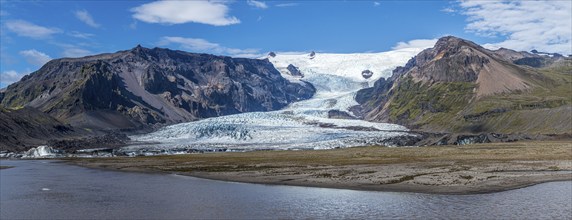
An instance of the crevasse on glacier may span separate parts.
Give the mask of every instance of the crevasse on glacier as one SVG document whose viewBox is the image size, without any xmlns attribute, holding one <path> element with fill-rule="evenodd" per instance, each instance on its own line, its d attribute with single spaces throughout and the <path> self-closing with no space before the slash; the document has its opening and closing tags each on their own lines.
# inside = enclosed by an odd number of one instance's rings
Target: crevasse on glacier
<svg viewBox="0 0 572 220">
<path fill-rule="evenodd" d="M 204 149 L 223 148 L 233 150 L 279 149 L 324 149 L 370 145 L 382 143 L 385 139 L 396 136 L 407 135 L 407 129 L 401 125 L 368 122 L 360 120 L 328 118 L 328 111 L 335 110 L 347 112 L 350 107 L 358 104 L 354 99 L 356 92 L 362 88 L 372 86 L 375 81 L 382 77 L 387 78 L 395 67 L 404 64 L 412 57 L 424 48 L 410 48 L 378 53 L 337 54 L 317 53 L 311 60 L 308 54 L 277 54 L 268 58 L 284 77 L 293 82 L 305 81 L 315 85 L 316 93 L 311 99 L 293 103 L 285 109 L 271 112 L 253 112 L 205 119 L 198 121 L 178 124 L 166 127 L 155 132 L 131 137 L 138 142 L 156 144 L 146 144 L 126 147 L 126 150 L 149 149 Z M 305 77 L 292 76 L 287 68 L 291 64 L 298 68 Z M 373 71 L 373 76 L 365 80 L 361 73 L 365 70 Z"/>
</svg>

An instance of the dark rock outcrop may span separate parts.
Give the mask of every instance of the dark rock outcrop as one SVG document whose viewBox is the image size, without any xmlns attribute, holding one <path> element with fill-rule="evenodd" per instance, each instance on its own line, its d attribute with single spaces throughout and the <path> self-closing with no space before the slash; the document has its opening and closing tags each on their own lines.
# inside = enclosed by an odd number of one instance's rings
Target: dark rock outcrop
<svg viewBox="0 0 572 220">
<path fill-rule="evenodd" d="M 344 111 L 336 110 L 332 110 L 328 111 L 328 118 L 343 119 L 357 119 L 357 118 Z"/>
<path fill-rule="evenodd" d="M 290 73 L 290 75 L 298 77 L 303 78 L 304 76 L 297 67 L 291 64 L 290 63 L 287 67 L 287 69 Z"/>
<path fill-rule="evenodd" d="M 366 79 L 368 79 L 372 77 L 373 76 L 373 72 L 369 70 L 365 70 L 363 71 L 362 71 L 361 75 Z"/>
<path fill-rule="evenodd" d="M 315 90 L 311 84 L 291 83 L 282 77 L 268 60 L 237 58 L 204 54 L 197 54 L 158 48 L 150 49 L 138 46 L 130 50 L 73 59 L 68 58 L 52 60 L 36 71 L 7 87 L 0 105 L 8 108 L 33 107 L 75 127 L 94 129 L 130 129 L 147 128 L 151 126 L 189 121 L 204 118 L 245 112 L 277 110 L 294 101 L 308 99 L 314 94 Z"/>
</svg>

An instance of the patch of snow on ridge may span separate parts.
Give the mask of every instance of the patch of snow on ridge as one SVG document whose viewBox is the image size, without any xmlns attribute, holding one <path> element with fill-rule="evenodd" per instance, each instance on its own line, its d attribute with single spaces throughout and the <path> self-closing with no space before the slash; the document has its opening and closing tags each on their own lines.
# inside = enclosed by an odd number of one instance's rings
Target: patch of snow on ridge
<svg viewBox="0 0 572 220">
<path fill-rule="evenodd" d="M 316 94 L 310 99 L 293 103 L 283 110 L 268 112 L 252 112 L 204 119 L 197 121 L 168 126 L 152 133 L 130 137 L 135 141 L 159 144 L 145 144 L 123 148 L 125 152 L 146 150 L 151 151 L 177 149 L 210 149 L 223 148 L 229 150 L 286 149 L 326 149 L 380 144 L 388 138 L 399 136 L 408 135 L 408 129 L 400 125 L 370 122 L 359 120 L 328 118 L 328 111 L 335 110 L 347 112 L 350 107 L 358 104 L 354 98 L 357 91 L 363 88 L 372 86 L 375 81 L 382 77 L 390 77 L 393 69 L 398 66 L 403 65 L 412 57 L 419 53 L 423 48 L 415 49 L 410 48 L 380 53 L 338 54 L 317 53 L 311 60 L 308 54 L 286 54 L 276 53 L 276 56 L 268 58 L 284 77 L 293 82 L 299 82 L 304 81 L 313 84 L 316 89 Z M 289 64 L 295 65 L 304 76 L 303 78 L 290 76 L 287 68 Z M 365 80 L 361 73 L 365 70 L 373 71 L 373 76 Z"/>
</svg>

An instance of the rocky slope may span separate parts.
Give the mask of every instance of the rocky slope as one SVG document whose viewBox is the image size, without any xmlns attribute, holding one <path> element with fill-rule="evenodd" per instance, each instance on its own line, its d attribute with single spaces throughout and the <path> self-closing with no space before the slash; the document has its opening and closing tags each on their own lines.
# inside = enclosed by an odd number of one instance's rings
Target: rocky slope
<svg viewBox="0 0 572 220">
<path fill-rule="evenodd" d="M 90 129 L 131 129 L 146 128 L 156 125 L 190 121 L 202 118 L 256 111 L 268 111 L 282 108 L 294 101 L 311 98 L 315 91 L 312 85 L 303 82 L 292 83 L 284 79 L 268 60 L 234 58 L 204 54 L 197 54 L 158 48 L 149 49 L 138 46 L 130 50 L 73 59 L 64 58 L 50 61 L 37 71 L 11 85 L 3 92 L 0 106 L 7 108 L 33 107 L 75 127 Z"/>
<path fill-rule="evenodd" d="M 65 136 L 71 136 L 78 135 L 77 131 L 68 125 L 63 124 L 47 114 L 44 113 L 32 108 L 24 108 L 16 110 L 11 110 L 0 107 L 0 151 L 8 150 L 13 151 L 21 151 L 40 144 L 44 144 L 46 139 L 54 139 L 61 138 Z"/>
<path fill-rule="evenodd" d="M 438 40 L 434 47 L 423 51 L 413 58 L 403 67 L 396 68 L 390 78 L 377 80 L 373 87 L 359 91 L 355 99 L 361 104 L 354 109 L 363 115 L 365 119 L 373 121 L 397 123 L 417 130 L 435 132 L 467 132 L 471 133 L 490 132 L 515 133 L 519 132 L 530 133 L 570 133 L 572 129 L 572 102 L 570 94 L 572 94 L 572 59 L 561 57 L 549 57 L 503 49 L 495 51 L 488 50 L 472 42 L 454 37 L 445 37 Z M 530 65 L 522 59 L 535 59 L 540 61 L 541 65 Z M 536 66 L 543 68 L 532 68 Z"/>
</svg>

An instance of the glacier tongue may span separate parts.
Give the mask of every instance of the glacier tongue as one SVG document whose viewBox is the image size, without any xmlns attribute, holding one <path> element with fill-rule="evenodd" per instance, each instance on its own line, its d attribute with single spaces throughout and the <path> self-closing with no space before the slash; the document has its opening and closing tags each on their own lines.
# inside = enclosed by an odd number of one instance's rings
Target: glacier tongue
<svg viewBox="0 0 572 220">
<path fill-rule="evenodd" d="M 311 60 L 308 54 L 278 54 L 268 58 L 284 77 L 293 82 L 305 81 L 314 84 L 317 93 L 310 99 L 293 103 L 283 110 L 270 112 L 255 112 L 224 116 L 168 126 L 152 133 L 130 137 L 136 141 L 146 143 L 156 143 L 130 146 L 122 149 L 126 151 L 148 150 L 191 149 L 206 149 L 224 148 L 230 150 L 284 149 L 324 149 L 381 144 L 385 139 L 397 136 L 408 135 L 405 127 L 399 125 L 382 123 L 374 123 L 360 120 L 328 118 L 328 111 L 333 110 L 343 111 L 351 115 L 348 109 L 352 106 L 359 104 L 354 100 L 355 93 L 360 89 L 371 86 L 381 77 L 388 78 L 395 67 L 404 64 L 412 57 L 424 48 L 414 49 L 409 48 L 400 50 L 378 53 L 346 54 L 328 54 L 316 53 Z M 291 76 L 286 68 L 291 64 L 297 67 L 304 77 Z M 366 79 L 361 74 L 365 69 L 373 72 L 372 77 Z"/>
</svg>

